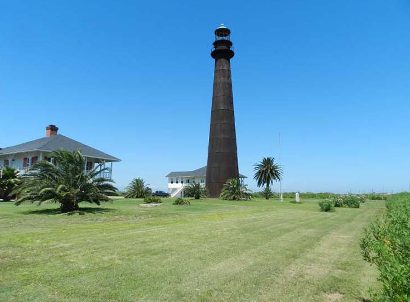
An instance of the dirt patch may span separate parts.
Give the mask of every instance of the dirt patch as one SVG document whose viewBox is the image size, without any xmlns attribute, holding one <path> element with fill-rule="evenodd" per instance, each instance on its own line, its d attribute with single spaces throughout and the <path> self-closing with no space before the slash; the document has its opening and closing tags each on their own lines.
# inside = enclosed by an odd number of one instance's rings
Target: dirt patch
<svg viewBox="0 0 410 302">
<path fill-rule="evenodd" d="M 148 208 L 158 206 L 162 204 L 160 203 L 151 203 L 147 204 L 141 204 L 138 206 Z"/>
<path fill-rule="evenodd" d="M 342 293 L 336 292 L 334 293 L 328 293 L 324 294 L 324 301 L 329 302 L 336 302 L 341 300 L 344 296 Z"/>
</svg>

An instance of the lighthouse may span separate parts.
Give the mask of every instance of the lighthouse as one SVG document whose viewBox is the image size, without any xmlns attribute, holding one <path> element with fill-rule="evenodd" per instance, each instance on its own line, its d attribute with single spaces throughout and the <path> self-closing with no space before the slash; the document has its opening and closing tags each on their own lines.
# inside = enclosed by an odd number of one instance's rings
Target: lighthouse
<svg viewBox="0 0 410 302">
<path fill-rule="evenodd" d="M 228 179 L 239 178 L 237 150 L 234 109 L 230 61 L 234 57 L 233 45 L 230 37 L 231 33 L 230 29 L 221 24 L 215 31 L 215 39 L 211 53 L 212 58 L 215 60 L 212 105 L 210 126 L 206 178 L 206 186 L 209 197 L 219 197 L 224 184 Z"/>
</svg>

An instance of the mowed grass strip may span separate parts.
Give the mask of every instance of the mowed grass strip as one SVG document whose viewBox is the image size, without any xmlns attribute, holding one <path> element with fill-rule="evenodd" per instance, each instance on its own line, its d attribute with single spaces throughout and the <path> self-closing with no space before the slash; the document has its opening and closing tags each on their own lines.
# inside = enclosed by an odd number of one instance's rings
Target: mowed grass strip
<svg viewBox="0 0 410 302">
<path fill-rule="evenodd" d="M 357 301 L 368 296 L 368 288 L 376 285 L 377 272 L 363 261 L 360 254 L 359 241 L 363 228 L 371 219 L 383 211 L 384 205 L 380 202 L 370 202 L 358 209 L 338 209 L 333 213 L 320 213 L 316 200 L 294 205 L 288 202 L 257 200 L 242 202 L 215 200 L 192 201 L 192 206 L 174 206 L 169 199 L 158 207 L 148 208 L 139 207 L 141 200 L 117 200 L 97 208 L 86 208 L 84 215 L 61 215 L 50 206 L 25 205 L 17 207 L 9 203 L 0 203 L 0 301 L 285 301 Z"/>
</svg>

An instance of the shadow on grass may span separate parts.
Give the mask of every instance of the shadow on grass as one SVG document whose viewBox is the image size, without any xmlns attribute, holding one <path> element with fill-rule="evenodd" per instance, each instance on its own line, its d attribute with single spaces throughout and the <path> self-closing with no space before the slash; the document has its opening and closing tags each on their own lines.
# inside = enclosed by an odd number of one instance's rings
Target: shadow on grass
<svg viewBox="0 0 410 302">
<path fill-rule="evenodd" d="M 100 214 L 112 212 L 116 211 L 116 209 L 107 208 L 93 207 L 84 207 L 77 211 L 69 213 L 61 213 L 60 209 L 59 208 L 32 210 L 23 212 L 23 214 L 30 215 L 30 214 L 49 215 L 62 215 L 60 214 L 67 215 L 74 215 L 95 214 Z"/>
</svg>

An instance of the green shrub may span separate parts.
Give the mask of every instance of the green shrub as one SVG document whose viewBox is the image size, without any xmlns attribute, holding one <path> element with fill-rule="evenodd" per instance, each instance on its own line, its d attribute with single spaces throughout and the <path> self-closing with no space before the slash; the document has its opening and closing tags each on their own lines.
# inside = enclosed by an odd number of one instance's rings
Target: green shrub
<svg viewBox="0 0 410 302">
<path fill-rule="evenodd" d="M 369 194 L 365 197 L 369 200 L 387 200 L 388 195 L 384 194 L 374 193 L 370 193 L 372 194 Z"/>
<path fill-rule="evenodd" d="M 361 198 L 355 195 L 350 194 L 343 197 L 343 205 L 344 207 L 353 208 L 360 208 Z"/>
<path fill-rule="evenodd" d="M 342 207 L 355 208 L 359 208 L 361 203 L 365 202 L 365 197 L 362 195 L 356 195 L 351 194 L 347 195 L 336 195 L 331 198 L 331 200 L 334 204 L 335 207 Z"/>
<path fill-rule="evenodd" d="M 5 200 L 3 201 L 8 201 L 15 197 L 15 193 L 14 195 L 13 192 L 17 186 L 21 183 L 21 178 L 17 170 L 13 168 L 9 167 L 4 167 L 2 170 L 0 167 L 0 176 L 1 174 L 0 181 L 0 199 Z"/>
<path fill-rule="evenodd" d="M 173 203 L 173 205 L 190 205 L 190 201 L 189 200 L 185 200 L 182 198 L 177 198 Z"/>
<path fill-rule="evenodd" d="M 159 197 L 149 196 L 144 198 L 144 203 L 162 203 L 161 199 Z"/>
<path fill-rule="evenodd" d="M 323 200 L 319 202 L 320 211 L 325 212 L 330 212 L 335 211 L 335 209 L 333 201 L 329 200 Z"/>
<path fill-rule="evenodd" d="M 343 207 L 344 203 L 344 201 L 343 197 L 339 195 L 340 196 L 335 196 L 331 199 L 333 202 L 335 207 Z"/>
<path fill-rule="evenodd" d="M 126 191 L 124 195 L 125 198 L 142 198 L 147 197 L 152 195 L 152 190 L 146 185 L 145 181 L 141 178 L 134 178 L 131 183 L 127 186 Z"/>
<path fill-rule="evenodd" d="M 248 186 L 244 184 L 238 179 L 228 179 L 224 185 L 222 191 L 220 195 L 220 198 L 226 200 L 250 200 L 251 198 L 251 194 L 247 187 Z"/>
<path fill-rule="evenodd" d="M 379 271 L 379 279 L 383 285 L 381 290 L 373 295 L 373 301 L 390 301 L 395 302 L 410 301 L 410 208 L 410 195 L 398 194 L 392 197 L 393 201 L 387 201 L 387 213 L 372 223 L 365 231 L 364 237 L 361 240 L 361 247 L 363 256 L 366 261 L 376 265 Z"/>
<path fill-rule="evenodd" d="M 205 187 L 199 183 L 194 183 L 184 188 L 184 196 L 188 197 L 192 197 L 196 199 L 198 199 L 203 198 L 207 196 L 207 192 Z"/>
<path fill-rule="evenodd" d="M 262 195 L 265 199 L 269 200 L 270 198 L 274 196 L 274 195 L 270 188 L 266 186 L 264 190 L 262 191 Z"/>
</svg>

